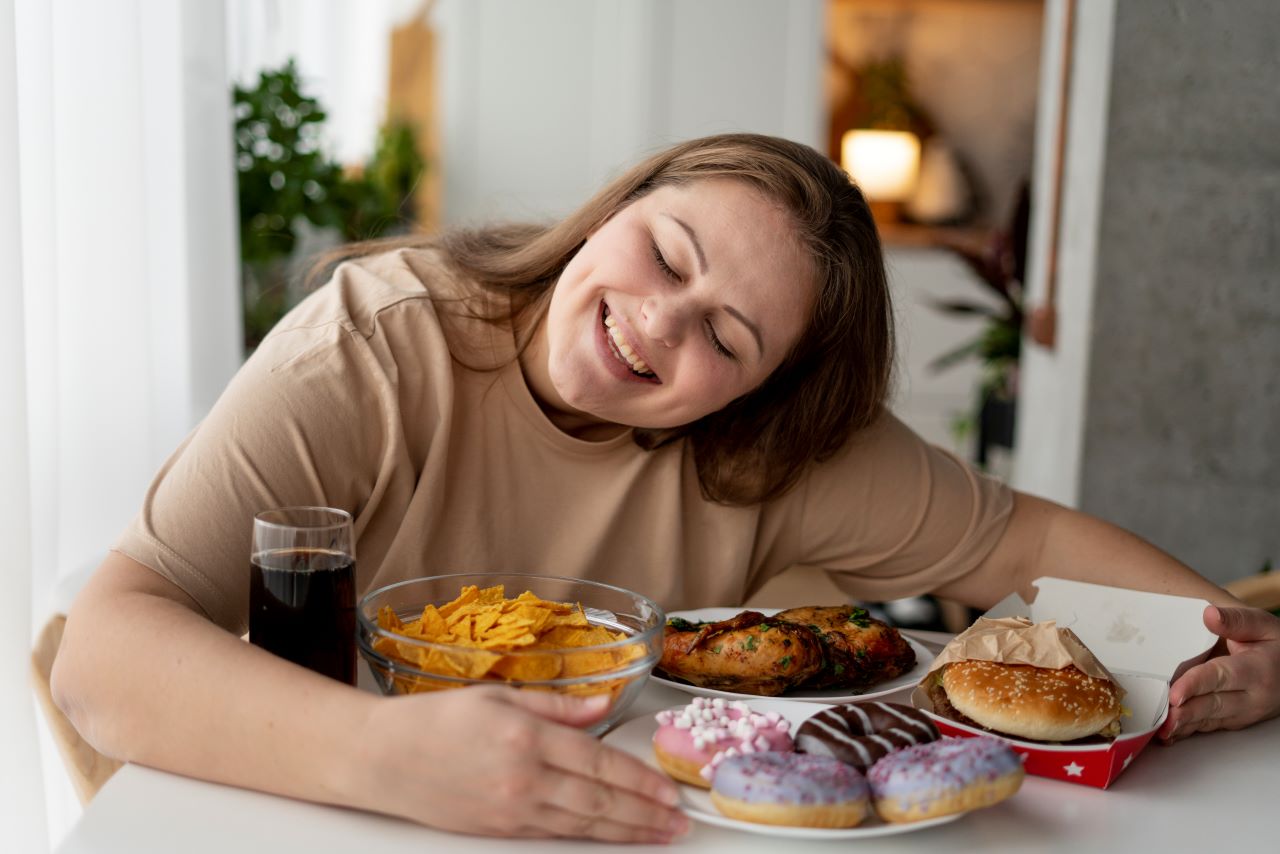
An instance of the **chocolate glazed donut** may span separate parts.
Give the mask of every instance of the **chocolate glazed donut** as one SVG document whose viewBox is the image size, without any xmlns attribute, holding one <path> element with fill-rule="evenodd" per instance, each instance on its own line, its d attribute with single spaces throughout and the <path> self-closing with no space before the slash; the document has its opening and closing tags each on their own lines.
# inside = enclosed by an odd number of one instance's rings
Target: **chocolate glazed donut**
<svg viewBox="0 0 1280 854">
<path fill-rule="evenodd" d="M 796 751 L 832 757 L 864 771 L 885 755 L 906 747 L 931 742 L 939 738 L 939 731 L 923 712 L 901 704 L 877 702 L 861 702 L 828 707 L 805 720 L 798 729 L 795 738 Z"/>
</svg>

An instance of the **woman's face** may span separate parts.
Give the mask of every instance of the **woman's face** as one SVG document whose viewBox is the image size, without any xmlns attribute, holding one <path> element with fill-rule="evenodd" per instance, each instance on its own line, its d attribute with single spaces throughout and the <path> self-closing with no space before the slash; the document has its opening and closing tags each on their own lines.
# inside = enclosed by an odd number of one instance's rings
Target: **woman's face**
<svg viewBox="0 0 1280 854">
<path fill-rule="evenodd" d="M 563 272 L 553 292 L 547 316 L 523 364 L 535 394 L 559 426 L 572 432 L 609 423 L 658 429 L 686 424 L 713 412 L 761 384 L 782 361 L 805 328 L 816 295 L 811 262 L 799 246 L 785 211 L 747 185 L 730 179 L 708 179 L 684 185 L 661 187 L 626 207 L 593 233 Z"/>
</svg>

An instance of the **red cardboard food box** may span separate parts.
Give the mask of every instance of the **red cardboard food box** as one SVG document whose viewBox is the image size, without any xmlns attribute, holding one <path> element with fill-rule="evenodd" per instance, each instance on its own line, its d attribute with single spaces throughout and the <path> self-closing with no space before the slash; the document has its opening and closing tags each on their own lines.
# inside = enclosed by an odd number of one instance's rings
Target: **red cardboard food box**
<svg viewBox="0 0 1280 854">
<path fill-rule="evenodd" d="M 1038 593 L 1030 605 L 1013 593 L 983 615 L 992 618 L 1023 616 L 1037 622 L 1054 619 L 1059 627 L 1071 629 L 1127 692 L 1122 704 L 1130 713 L 1122 719 L 1121 735 L 1109 743 L 1052 745 L 999 736 L 1019 753 L 1029 774 L 1102 788 L 1110 786 L 1150 741 L 1168 713 L 1169 684 L 1185 667 L 1205 659 L 1218 639 L 1203 625 L 1202 612 L 1209 603 L 1198 599 L 1134 591 L 1047 577 L 1033 581 Z M 912 694 L 912 704 L 928 713 L 944 735 L 967 737 L 994 734 L 935 715 L 924 686 L 918 686 Z"/>
</svg>

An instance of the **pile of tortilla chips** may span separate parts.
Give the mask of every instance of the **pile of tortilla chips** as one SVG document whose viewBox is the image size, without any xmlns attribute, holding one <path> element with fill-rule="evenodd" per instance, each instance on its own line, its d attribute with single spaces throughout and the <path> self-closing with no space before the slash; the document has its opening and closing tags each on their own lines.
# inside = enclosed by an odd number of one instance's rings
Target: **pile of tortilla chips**
<svg viewBox="0 0 1280 854">
<path fill-rule="evenodd" d="M 513 599 L 505 598 L 503 585 L 481 589 L 466 585 L 457 599 L 442 606 L 426 605 L 419 619 L 403 622 L 390 607 L 383 606 L 378 615 L 378 627 L 398 635 L 443 646 L 427 648 L 381 636 L 373 641 L 374 650 L 387 658 L 408 664 L 424 672 L 442 676 L 517 682 L 565 679 L 614 671 L 645 653 L 640 644 L 608 650 L 564 652 L 609 643 L 629 636 L 589 623 L 580 605 L 544 600 L 527 591 Z M 396 675 L 396 690 L 402 693 L 457 687 L 458 683 Z M 598 683 L 562 687 L 568 693 L 620 692 L 624 680 L 608 680 Z"/>
</svg>

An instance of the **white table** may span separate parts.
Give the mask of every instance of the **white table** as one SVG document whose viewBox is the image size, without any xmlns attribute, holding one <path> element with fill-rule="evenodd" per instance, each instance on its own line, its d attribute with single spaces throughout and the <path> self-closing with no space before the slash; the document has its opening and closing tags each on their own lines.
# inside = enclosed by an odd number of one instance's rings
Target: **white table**
<svg viewBox="0 0 1280 854">
<path fill-rule="evenodd" d="M 1108 791 L 1029 776 L 1017 796 L 995 807 L 969 814 L 955 822 L 911 833 L 855 841 L 809 842 L 767 837 L 693 823 L 692 832 L 674 844 L 675 849 L 705 852 L 849 851 L 859 846 L 868 851 L 1008 851 L 1199 852 L 1205 854 L 1280 850 L 1280 718 L 1243 731 L 1196 736 L 1168 748 L 1152 743 Z M 129 764 L 108 781 L 58 850 L 58 854 L 184 854 L 262 852 L 413 854 L 438 851 L 477 852 L 641 851 L 671 849 L 553 841 L 508 841 L 448 834 L 387 817 L 303 802 L 195 780 Z M 688 695 L 651 682 L 630 710 L 630 718 L 687 702 Z"/>
</svg>

